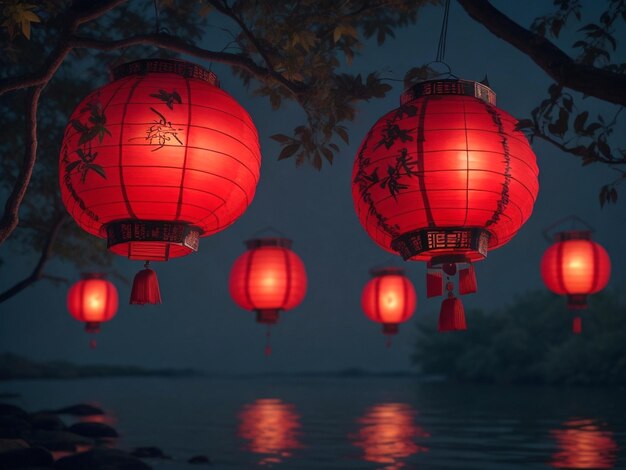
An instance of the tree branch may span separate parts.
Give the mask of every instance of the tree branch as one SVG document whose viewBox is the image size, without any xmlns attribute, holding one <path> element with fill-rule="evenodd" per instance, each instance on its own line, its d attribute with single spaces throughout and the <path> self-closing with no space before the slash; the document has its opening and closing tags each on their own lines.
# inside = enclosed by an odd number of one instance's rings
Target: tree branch
<svg viewBox="0 0 626 470">
<path fill-rule="evenodd" d="M 85 37 L 73 36 L 68 39 L 69 45 L 73 48 L 88 48 L 108 51 L 138 45 L 151 45 L 172 51 L 193 56 L 205 60 L 218 62 L 243 68 L 262 80 L 269 80 L 277 82 L 284 87 L 296 98 L 306 91 L 307 87 L 304 83 L 296 81 L 290 81 L 281 74 L 260 66 L 250 59 L 244 56 L 230 53 L 210 51 L 188 43 L 180 38 L 164 34 L 144 34 L 118 40 L 103 40 Z"/>
<path fill-rule="evenodd" d="M 56 218 L 52 227 L 49 232 L 45 242 L 39 259 L 32 273 L 27 277 L 2 293 L 0 295 L 0 303 L 4 302 L 39 280 L 44 277 L 43 270 L 51 255 L 54 243 L 59 232 L 62 227 L 68 219 L 67 213 L 65 211 Z"/>
<path fill-rule="evenodd" d="M 19 221 L 19 208 L 29 185 L 36 159 L 37 151 L 37 112 L 39 100 L 44 86 L 42 83 L 29 91 L 26 101 L 25 112 L 25 129 L 24 156 L 21 168 L 17 177 L 12 191 L 7 200 L 2 218 L 0 220 L 0 245 L 4 242 L 17 226 Z"/>
<path fill-rule="evenodd" d="M 119 5 L 127 0 L 75 0 L 68 12 L 67 26 L 64 30 L 61 36 L 58 44 L 39 71 L 33 74 L 27 76 L 11 77 L 0 80 L 0 95 L 13 91 L 41 85 L 46 85 L 52 78 L 65 59 L 71 48 L 65 40 L 76 31 L 84 23 L 97 18 Z"/>
<path fill-rule="evenodd" d="M 530 58 L 560 85 L 614 104 L 626 105 L 626 75 L 612 72 L 594 67 L 577 63 L 549 40 L 522 27 L 498 10 L 487 0 L 458 0 L 461 5 L 472 18 L 487 28 L 491 33 L 512 45 Z"/>
</svg>

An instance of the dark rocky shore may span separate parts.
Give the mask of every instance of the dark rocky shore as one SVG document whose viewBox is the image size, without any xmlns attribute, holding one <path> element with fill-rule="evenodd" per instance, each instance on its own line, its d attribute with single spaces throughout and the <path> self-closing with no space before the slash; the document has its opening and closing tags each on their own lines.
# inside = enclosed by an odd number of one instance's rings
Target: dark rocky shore
<svg viewBox="0 0 626 470">
<path fill-rule="evenodd" d="M 118 433 L 112 426 L 98 421 L 84 421 L 85 417 L 97 417 L 105 414 L 103 410 L 87 404 L 80 404 L 56 410 L 47 410 L 30 413 L 15 405 L 0 402 L 0 470 L 26 469 L 33 470 L 53 469 L 60 470 L 141 470 L 153 468 L 144 460 L 159 459 L 173 459 L 159 448 L 152 446 L 140 447 L 126 451 L 115 448 Z M 211 465 L 211 460 L 205 456 L 192 456 L 186 462 L 192 464 Z M 68 418 L 75 422 L 69 426 L 65 423 Z"/>
</svg>

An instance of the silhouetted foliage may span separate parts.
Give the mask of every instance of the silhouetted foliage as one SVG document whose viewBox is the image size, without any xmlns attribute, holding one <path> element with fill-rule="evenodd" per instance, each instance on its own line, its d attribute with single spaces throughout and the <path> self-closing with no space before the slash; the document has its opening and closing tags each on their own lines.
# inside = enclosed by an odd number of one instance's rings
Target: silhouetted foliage
<svg viewBox="0 0 626 470">
<path fill-rule="evenodd" d="M 571 324 L 574 314 L 567 310 L 564 298 L 544 291 L 529 292 L 501 311 L 486 313 L 477 309 L 468 313 L 468 331 L 437 334 L 435 322 L 427 318 L 422 319 L 418 325 L 419 335 L 413 361 L 424 374 L 442 374 L 451 379 L 461 381 L 509 383 L 583 384 L 626 384 L 626 306 L 615 293 L 608 292 L 597 294 L 590 298 L 590 309 L 581 312 L 583 327 L 582 335 L 572 334 Z"/>
</svg>

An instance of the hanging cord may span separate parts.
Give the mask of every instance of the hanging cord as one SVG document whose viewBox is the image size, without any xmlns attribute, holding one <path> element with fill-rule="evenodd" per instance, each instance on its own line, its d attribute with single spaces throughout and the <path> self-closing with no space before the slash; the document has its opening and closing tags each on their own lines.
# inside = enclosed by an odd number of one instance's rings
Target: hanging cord
<svg viewBox="0 0 626 470">
<path fill-rule="evenodd" d="M 550 232 L 558 226 L 563 224 L 571 220 L 571 230 L 574 230 L 576 227 L 576 223 L 582 225 L 591 232 L 595 232 L 595 229 L 587 222 L 579 217 L 575 215 L 570 215 L 558 220 L 543 230 L 542 234 L 548 243 L 552 243 L 553 241 L 552 237 Z"/>
<path fill-rule="evenodd" d="M 155 20 L 155 33 L 158 34 L 161 32 L 160 23 L 160 15 L 158 3 L 158 0 L 154 0 Z"/>
<path fill-rule="evenodd" d="M 281 238 L 286 238 L 286 235 L 278 230 L 271 226 L 268 226 L 264 228 L 259 230 L 258 230 L 251 235 L 251 238 L 256 238 L 260 236 L 262 234 L 272 234 L 276 235 Z"/>
<path fill-rule="evenodd" d="M 450 4 L 450 0 L 445 0 L 444 13 L 439 39 L 436 58 L 434 62 L 443 62 L 445 57 L 446 43 L 448 24 Z"/>
</svg>

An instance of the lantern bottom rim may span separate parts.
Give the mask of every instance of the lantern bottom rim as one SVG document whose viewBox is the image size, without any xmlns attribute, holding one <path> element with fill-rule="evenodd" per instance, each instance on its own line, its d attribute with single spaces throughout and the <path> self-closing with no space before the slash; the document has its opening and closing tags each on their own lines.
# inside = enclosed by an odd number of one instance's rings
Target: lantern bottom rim
<svg viewBox="0 0 626 470">
<path fill-rule="evenodd" d="M 435 260 L 439 263 L 479 261 L 487 256 L 489 242 L 491 235 L 489 231 L 481 228 L 453 227 L 433 227 L 407 232 L 392 240 L 390 248 L 400 254 L 405 261 L 410 259 L 424 261 Z"/>
<path fill-rule="evenodd" d="M 257 322 L 263 324 L 272 325 L 277 323 L 279 318 L 279 314 L 280 310 L 278 309 L 256 309 L 256 315 L 257 313 L 256 320 Z"/>
<path fill-rule="evenodd" d="M 109 251 L 133 260 L 166 261 L 171 258 L 186 256 L 198 250 L 199 241 L 202 231 L 186 222 L 174 222 L 154 220 L 123 220 L 109 223 L 105 227 L 107 238 L 107 246 Z"/>
<path fill-rule="evenodd" d="M 85 325 L 85 331 L 88 333 L 94 334 L 99 332 L 100 330 L 100 322 L 86 322 Z"/>
<path fill-rule="evenodd" d="M 399 326 L 398 323 L 383 323 L 382 328 L 383 334 L 388 335 L 393 335 L 397 334 L 399 330 Z"/>
</svg>

